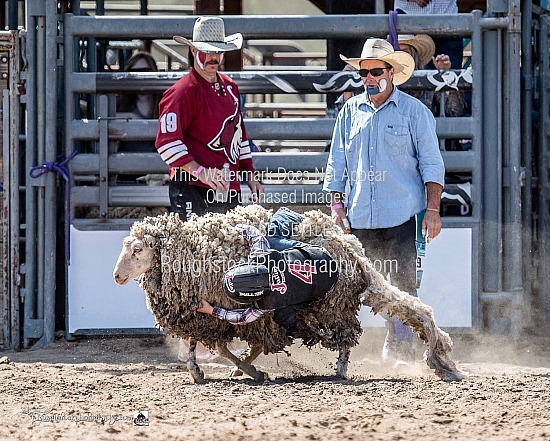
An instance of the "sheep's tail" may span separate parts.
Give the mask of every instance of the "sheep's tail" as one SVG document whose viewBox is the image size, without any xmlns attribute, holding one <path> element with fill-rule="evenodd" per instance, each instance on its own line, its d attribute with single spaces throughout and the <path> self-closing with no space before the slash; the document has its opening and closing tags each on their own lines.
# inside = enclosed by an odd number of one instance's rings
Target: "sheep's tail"
<svg viewBox="0 0 550 441">
<path fill-rule="evenodd" d="M 368 259 L 361 259 L 360 263 L 364 271 L 367 285 L 363 304 L 371 307 L 374 313 L 384 313 L 390 316 L 397 316 L 403 323 L 411 328 L 427 345 L 427 350 L 425 355 L 428 366 L 444 381 L 461 381 L 466 375 L 458 369 L 448 354 L 452 351 L 452 341 L 449 335 L 436 325 L 432 308 L 422 302 L 417 298 L 406 293 L 389 284 L 382 275 L 373 269 Z"/>
</svg>

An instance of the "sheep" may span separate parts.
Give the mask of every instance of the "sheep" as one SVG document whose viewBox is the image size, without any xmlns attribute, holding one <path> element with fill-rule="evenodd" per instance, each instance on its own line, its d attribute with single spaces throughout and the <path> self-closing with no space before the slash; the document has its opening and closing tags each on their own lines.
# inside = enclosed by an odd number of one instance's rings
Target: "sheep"
<svg viewBox="0 0 550 441">
<path fill-rule="evenodd" d="M 190 339 L 190 352 L 186 367 L 196 383 L 204 382 L 204 374 L 196 363 L 194 351 L 198 340 L 236 365 L 231 375 L 249 374 L 255 381 L 264 381 L 266 374 L 256 370 L 251 363 L 261 353 L 275 353 L 281 351 L 293 341 L 284 328 L 274 322 L 270 312 L 253 322 L 238 326 L 196 312 L 202 298 L 213 304 L 228 308 L 236 307 L 224 294 L 221 285 L 221 276 L 233 264 L 246 261 L 250 248 L 234 226 L 238 224 L 251 224 L 264 231 L 273 213 L 257 204 L 231 209 L 227 214 L 209 213 L 200 217 L 194 215 L 185 223 L 174 213 L 148 218 L 134 223 L 128 236 L 123 241 L 123 247 L 113 272 L 116 283 L 124 284 L 135 277 L 146 295 L 148 308 L 154 313 L 158 326 L 170 334 L 182 338 Z M 443 381 L 458 381 L 465 377 L 448 355 L 452 349 L 451 337 L 436 326 L 431 308 L 415 298 L 390 285 L 372 266 L 357 238 L 342 231 L 327 215 L 317 210 L 304 213 L 305 219 L 293 230 L 293 238 L 324 247 L 339 264 L 340 275 L 331 295 L 299 313 L 298 336 L 308 348 L 318 343 L 339 353 L 336 365 L 336 375 L 346 379 L 350 349 L 357 345 L 362 331 L 357 315 L 361 303 L 371 307 L 374 313 L 384 313 L 390 316 L 396 315 L 427 343 L 426 359 L 428 364 Z M 226 347 L 235 337 L 249 343 L 249 352 L 239 360 Z"/>
</svg>

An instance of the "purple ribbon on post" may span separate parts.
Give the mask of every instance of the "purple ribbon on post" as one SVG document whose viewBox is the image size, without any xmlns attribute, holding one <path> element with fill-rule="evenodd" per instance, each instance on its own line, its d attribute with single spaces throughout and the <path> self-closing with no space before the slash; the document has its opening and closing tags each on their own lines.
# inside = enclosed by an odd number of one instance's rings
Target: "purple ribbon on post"
<svg viewBox="0 0 550 441">
<path fill-rule="evenodd" d="M 67 265 L 70 265 L 70 207 L 71 185 L 70 173 L 67 164 L 71 160 L 77 155 L 78 151 L 74 151 L 66 158 L 59 162 L 53 162 L 43 161 L 42 165 L 31 167 L 28 175 L 32 178 L 37 178 L 49 172 L 55 172 L 60 174 L 68 185 L 66 186 L 65 214 L 66 230 L 65 253 L 66 253 Z"/>
<path fill-rule="evenodd" d="M 390 32 L 387 39 L 396 51 L 401 49 L 398 40 L 398 35 L 396 29 L 396 25 L 398 13 L 394 10 L 393 10 L 389 12 L 389 22 Z"/>
</svg>

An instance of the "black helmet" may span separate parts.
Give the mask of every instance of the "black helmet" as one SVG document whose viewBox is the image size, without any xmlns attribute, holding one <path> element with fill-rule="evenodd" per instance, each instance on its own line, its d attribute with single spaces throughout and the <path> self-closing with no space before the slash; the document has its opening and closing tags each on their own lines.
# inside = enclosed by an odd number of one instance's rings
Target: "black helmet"
<svg viewBox="0 0 550 441">
<path fill-rule="evenodd" d="M 269 270 L 265 265 L 244 263 L 235 266 L 231 268 L 224 274 L 222 283 L 225 294 L 231 299 L 239 303 L 246 304 L 254 303 L 269 293 L 270 289 L 270 283 Z"/>
</svg>

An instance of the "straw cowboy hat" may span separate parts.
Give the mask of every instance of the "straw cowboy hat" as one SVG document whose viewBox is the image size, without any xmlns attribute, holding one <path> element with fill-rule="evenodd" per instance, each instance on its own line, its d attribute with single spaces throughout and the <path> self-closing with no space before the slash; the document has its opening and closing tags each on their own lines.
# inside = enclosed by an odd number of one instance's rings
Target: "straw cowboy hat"
<svg viewBox="0 0 550 441">
<path fill-rule="evenodd" d="M 377 38 L 370 38 L 365 42 L 360 58 L 348 58 L 340 54 L 340 57 L 343 61 L 359 70 L 360 68 L 360 62 L 366 60 L 381 60 L 391 65 L 394 69 L 394 73 L 393 84 L 398 85 L 405 83 L 411 76 L 415 68 L 414 59 L 408 53 L 401 51 L 395 51 L 390 43 L 385 40 Z"/>
<path fill-rule="evenodd" d="M 233 34 L 226 37 L 224 23 L 222 19 L 218 17 L 199 17 L 194 24 L 192 41 L 180 36 L 173 37 L 176 42 L 194 47 L 200 51 L 221 51 L 226 52 L 240 49 L 243 42 L 242 34 L 238 33 Z"/>
<path fill-rule="evenodd" d="M 423 34 L 414 35 L 410 34 L 404 34 L 398 36 L 399 45 L 404 44 L 409 45 L 415 49 L 418 54 L 418 59 L 423 67 L 428 64 L 431 60 L 435 53 L 435 44 L 433 40 L 430 36 Z"/>
</svg>

